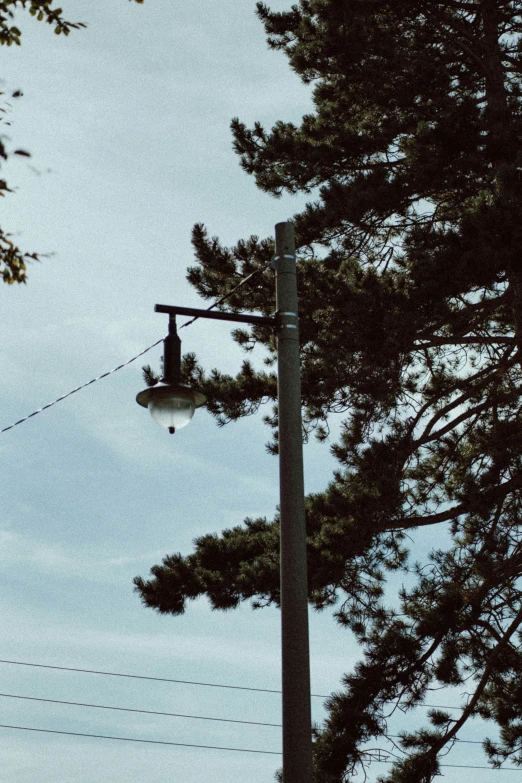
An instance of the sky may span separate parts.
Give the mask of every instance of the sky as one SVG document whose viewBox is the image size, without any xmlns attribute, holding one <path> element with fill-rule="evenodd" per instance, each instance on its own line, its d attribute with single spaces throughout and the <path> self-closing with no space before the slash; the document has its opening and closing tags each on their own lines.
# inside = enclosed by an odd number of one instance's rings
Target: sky
<svg viewBox="0 0 522 783">
<path fill-rule="evenodd" d="M 159 365 L 160 348 L 0 435 L 1 513 L 0 749 L 4 778 L 8 783 L 96 782 L 158 783 L 168 778 L 180 783 L 234 783 L 271 781 L 281 759 L 276 755 L 187 746 L 209 746 L 280 752 L 279 727 L 149 714 L 155 712 L 279 724 L 279 694 L 214 685 L 276 690 L 280 689 L 279 616 L 277 609 L 212 612 L 204 599 L 193 603 L 183 617 L 162 616 L 141 606 L 131 581 L 172 552 L 190 553 L 194 537 L 242 523 L 244 517 L 273 516 L 278 500 L 277 460 L 264 449 L 270 435 L 260 414 L 220 429 L 202 408 L 188 427 L 172 438 L 135 402 L 143 364 Z M 270 126 L 279 119 L 297 122 L 312 106 L 310 90 L 290 70 L 283 55 L 269 50 L 253 2 L 146 0 L 142 7 L 124 0 L 63 0 L 68 19 L 85 22 L 88 28 L 60 37 L 25 13 L 19 15 L 23 46 L 0 49 L 4 92 L 23 91 L 23 98 L 10 100 L 8 144 L 31 151 L 31 159 L 11 157 L 1 173 L 14 190 L 1 204 L 1 223 L 24 249 L 49 255 L 30 267 L 28 286 L 0 287 L 2 321 L 0 429 L 135 356 L 167 333 L 167 317 L 153 312 L 156 303 L 206 307 L 186 281 L 186 268 L 194 263 L 190 240 L 192 224 L 202 222 L 227 245 L 252 235 L 272 237 L 275 223 L 289 219 L 305 204 L 303 197 L 273 198 L 258 191 L 233 152 L 229 123 L 233 117 Z M 311 675 L 313 694 L 331 694 L 359 655 L 352 638 L 326 612 L 310 615 Z M 181 333 L 184 351 L 195 351 L 204 365 L 235 373 L 244 358 L 225 323 L 199 321 Z M 305 445 L 306 492 L 323 490 L 335 465 L 327 443 Z M 447 763 L 484 765 L 480 746 L 460 745 L 452 751 Z M 491 780 L 491 771 L 445 768 L 447 783 Z M 146 710 L 140 713 L 21 699 L 13 696 Z M 416 720 L 399 713 L 389 723 L 396 733 Z M 102 735 L 180 744 L 164 745 L 101 739 Z M 313 697 L 314 720 L 322 720 L 324 699 Z M 65 670 L 80 669 L 135 675 L 120 677 Z M 437 703 L 456 703 L 453 694 L 433 694 Z M 369 771 L 369 783 L 386 770 L 376 762 Z M 470 726 L 467 738 L 480 739 L 482 733 Z M 284 10 L 290 3 L 278 0 L 270 7 Z"/>
</svg>

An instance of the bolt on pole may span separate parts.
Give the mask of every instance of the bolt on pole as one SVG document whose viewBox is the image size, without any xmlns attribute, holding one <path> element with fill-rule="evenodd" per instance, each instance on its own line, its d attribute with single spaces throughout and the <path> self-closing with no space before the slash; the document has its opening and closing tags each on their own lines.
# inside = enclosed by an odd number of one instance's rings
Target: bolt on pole
<svg viewBox="0 0 522 783">
<path fill-rule="evenodd" d="M 275 250 L 278 364 L 278 409 L 280 488 L 280 529 L 282 665 L 283 771 L 283 783 L 313 783 L 312 753 L 307 573 L 302 436 L 300 362 L 294 228 L 292 222 L 277 223 L 275 228 L 276 240 Z"/>
</svg>

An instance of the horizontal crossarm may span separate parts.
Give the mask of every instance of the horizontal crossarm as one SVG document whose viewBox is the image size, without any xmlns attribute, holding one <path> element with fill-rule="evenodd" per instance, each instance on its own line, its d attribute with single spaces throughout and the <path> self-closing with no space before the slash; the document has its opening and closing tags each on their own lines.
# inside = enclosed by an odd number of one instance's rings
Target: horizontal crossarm
<svg viewBox="0 0 522 783">
<path fill-rule="evenodd" d="M 155 312 L 164 313 L 171 315 L 183 315 L 200 318 L 216 319 L 226 321 L 231 321 L 256 325 L 276 326 L 276 317 L 269 317 L 238 313 L 229 313 L 177 306 L 155 304 Z"/>
</svg>

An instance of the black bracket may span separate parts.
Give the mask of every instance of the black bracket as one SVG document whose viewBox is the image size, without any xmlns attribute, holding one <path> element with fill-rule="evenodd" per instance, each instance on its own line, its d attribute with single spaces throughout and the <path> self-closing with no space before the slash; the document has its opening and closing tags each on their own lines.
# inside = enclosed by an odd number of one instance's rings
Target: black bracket
<svg viewBox="0 0 522 783">
<path fill-rule="evenodd" d="M 173 385 L 180 383 L 181 371 L 181 342 L 177 333 L 176 324 L 176 315 L 183 315 L 198 318 L 203 318 L 252 324 L 266 325 L 276 327 L 280 320 L 276 317 L 267 317 L 244 314 L 227 313 L 193 308 L 156 304 L 155 312 L 169 314 L 169 333 L 164 342 L 164 382 Z"/>
<path fill-rule="evenodd" d="M 277 323 L 276 317 L 260 316 L 238 313 L 229 313 L 177 306 L 155 304 L 155 312 L 169 314 L 170 316 L 183 315 L 199 318 L 203 318 L 246 323 L 253 325 L 262 325 L 276 327 Z"/>
</svg>

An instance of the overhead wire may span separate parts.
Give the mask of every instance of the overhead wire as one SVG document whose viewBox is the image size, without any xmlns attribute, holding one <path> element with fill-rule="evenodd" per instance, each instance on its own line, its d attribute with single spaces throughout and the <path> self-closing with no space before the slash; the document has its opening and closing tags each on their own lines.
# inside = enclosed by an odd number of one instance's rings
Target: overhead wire
<svg viewBox="0 0 522 783">
<path fill-rule="evenodd" d="M 8 431 L 40 413 L 52 407 L 58 403 L 98 381 L 122 369 L 161 343 L 166 338 L 162 337 L 154 343 L 137 354 L 130 359 L 114 368 L 84 383 L 70 391 L 15 422 L 1 429 L 0 434 Z M 267 268 L 269 264 L 260 267 L 246 277 L 237 285 L 213 303 L 210 307 L 206 308 L 208 312 L 225 301 L 243 285 L 259 272 Z M 202 316 L 196 316 L 182 325 L 180 329 L 188 326 Z"/>
<path fill-rule="evenodd" d="M 163 341 L 164 337 L 157 341 L 127 361 L 77 387 L 40 408 L 28 415 L 8 426 L 0 430 L 1 434 L 17 426 L 40 413 L 48 409 L 90 385 L 112 374 L 125 367 L 149 351 Z"/>
<path fill-rule="evenodd" d="M 0 659 L 0 663 L 72 672 L 163 682 L 169 682 L 175 684 L 183 684 L 195 686 L 280 694 L 281 690 L 259 688 L 244 686 L 183 680 L 171 678 L 163 678 L 144 675 L 140 675 L 76 668 Z M 0 697 L 52 703 L 119 711 L 202 720 L 274 727 L 281 727 L 281 724 L 277 724 L 265 722 L 182 714 L 122 707 L 74 702 L 36 697 L 0 693 Z M 463 708 L 453 706 L 424 704 L 420 706 L 427 708 L 452 709 L 459 710 Z M 458 738 L 458 743 L 471 744 L 483 744 L 479 741 L 468 740 Z M 311 694 L 312 697 L 321 698 L 329 698 L 324 694 Z M 391 738 L 398 739 L 398 735 L 387 735 Z"/>
<path fill-rule="evenodd" d="M 12 694 L 0 693 L 0 697 L 39 702 L 100 709 L 143 714 L 192 719 L 207 721 L 271 727 L 280 728 L 282 724 L 237 719 L 185 714 L 87 703 Z M 175 684 L 181 684 L 280 694 L 280 690 L 254 688 L 246 686 L 229 685 L 155 677 L 143 675 L 135 675 L 120 673 L 49 665 L 7 660 L 3 659 L 0 663 L 28 666 L 61 671 L 66 671 L 165 682 L 171 682 Z M 183 743 L 165 743 L 158 741 L 113 737 L 102 735 L 76 734 L 80 736 L 87 736 L 110 739 L 121 739 L 127 741 L 151 742 L 158 744 L 187 745 Z M 251 751 L 247 749 L 229 748 L 188 744 L 187 747 L 194 747 L 251 752 L 277 753 L 274 751 Z M 54 733 L 77 734 L 69 732 L 65 732 L 0 725 L 0 728 L 13 728 Z M 467 744 L 482 745 L 481 741 L 456 738 L 458 744 Z M 388 734 L 389 739 L 400 739 L 399 735 Z M 469 766 L 465 768 L 490 769 L 489 767 L 474 767 Z M 326 698 L 317 694 L 311 694 L 317 697 Z M 421 705 L 425 706 L 435 706 L 442 707 L 442 705 Z M 453 707 L 444 707 L 448 709 L 461 709 Z"/>
<path fill-rule="evenodd" d="M 185 680 L 170 678 L 130 674 L 86 669 L 34 663 L 0 659 L 0 664 L 8 664 L 66 671 L 125 678 L 164 682 L 169 682 L 177 684 L 184 684 L 198 686 L 250 691 L 280 694 L 281 690 L 234 685 Z M 317 694 L 311 694 L 315 696 L 320 696 Z"/>
<path fill-rule="evenodd" d="M 128 737 L 120 737 L 109 735 L 101 735 L 82 732 L 75 732 L 37 728 L 24 726 L 18 726 L 7 724 L 0 724 L 0 728 L 59 735 L 105 739 L 116 741 L 133 742 L 156 745 L 196 748 L 236 752 L 251 753 L 282 756 L 282 752 L 260 749 L 241 748 L 222 746 L 205 745 Z M 440 767 L 467 769 L 484 769 L 490 771 L 500 772 L 505 771 L 515 771 L 520 772 L 520 769 L 515 767 L 506 767 L 494 768 L 484 765 L 440 764 Z M 372 759 L 371 763 L 392 763 L 391 761 L 382 759 Z"/>
<path fill-rule="evenodd" d="M 206 311 L 210 311 L 217 307 L 225 301 L 243 285 L 261 271 L 263 271 L 268 268 L 270 264 L 265 264 L 254 271 L 246 277 L 237 285 L 207 308 Z M 179 328 L 184 328 L 190 325 L 203 316 L 196 315 L 188 321 L 181 325 Z"/>
<path fill-rule="evenodd" d="M 282 724 L 226 718 L 195 715 L 140 709 L 124 707 L 78 702 L 12 694 L 0 693 L 0 697 L 23 700 L 73 706 L 92 708 L 142 714 L 210 721 L 219 722 L 280 728 Z"/>
<path fill-rule="evenodd" d="M 268 693 L 281 694 L 281 690 L 255 687 L 198 681 L 193 681 L 162 677 L 95 670 L 86 669 L 74 667 L 69 667 L 28 662 L 0 659 L 0 664 L 6 664 L 73 672 L 125 678 L 146 680 L 198 686 Z M 423 704 L 418 706 L 423 706 L 428 708 L 451 709 L 461 710 L 461 707 L 446 705 Z M 312 693 L 311 696 L 315 698 L 329 698 L 329 695 Z"/>
<path fill-rule="evenodd" d="M 14 694 L 0 693 L 0 698 L 6 698 L 71 706 L 84 707 L 133 713 L 200 720 L 205 721 L 221 722 L 278 728 L 282 728 L 282 724 L 238 719 L 185 714 L 125 707 L 87 703 Z M 458 743 L 482 745 L 482 742 L 457 738 Z M 392 739 L 400 739 L 400 735 L 386 734 L 386 737 Z"/>
<path fill-rule="evenodd" d="M 0 728 L 4 728 L 11 729 L 72 736 L 97 738 L 129 742 L 134 742 L 151 744 L 204 749 L 222 750 L 249 753 L 267 754 L 274 755 L 283 755 L 278 751 L 260 750 L 243 748 L 216 746 L 166 741 L 127 737 L 121 737 L 106 735 L 88 734 L 90 733 L 62 731 L 21 726 L 17 726 L 4 724 L 0 724 Z"/>
</svg>

